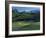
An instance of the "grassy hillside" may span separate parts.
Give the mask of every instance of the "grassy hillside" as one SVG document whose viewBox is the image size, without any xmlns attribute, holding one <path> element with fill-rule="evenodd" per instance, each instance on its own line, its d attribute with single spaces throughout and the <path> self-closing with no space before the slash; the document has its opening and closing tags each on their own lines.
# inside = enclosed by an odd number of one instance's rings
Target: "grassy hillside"
<svg viewBox="0 0 46 38">
<path fill-rule="evenodd" d="M 24 30 L 39 30 L 40 28 L 40 22 L 31 22 L 19 21 L 20 22 L 15 22 L 11 25 L 13 25 L 12 29 L 13 27 L 13 31 Z"/>
</svg>

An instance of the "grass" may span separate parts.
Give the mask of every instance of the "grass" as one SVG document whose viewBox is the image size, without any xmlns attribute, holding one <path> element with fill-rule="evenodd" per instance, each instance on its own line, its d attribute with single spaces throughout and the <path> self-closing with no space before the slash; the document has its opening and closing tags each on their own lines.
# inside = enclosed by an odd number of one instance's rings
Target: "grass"
<svg viewBox="0 0 46 38">
<path fill-rule="evenodd" d="M 29 22 L 23 21 L 19 21 L 17 22 L 13 22 L 12 25 L 12 29 L 13 31 L 17 31 L 28 30 L 40 30 L 40 22 Z"/>
</svg>

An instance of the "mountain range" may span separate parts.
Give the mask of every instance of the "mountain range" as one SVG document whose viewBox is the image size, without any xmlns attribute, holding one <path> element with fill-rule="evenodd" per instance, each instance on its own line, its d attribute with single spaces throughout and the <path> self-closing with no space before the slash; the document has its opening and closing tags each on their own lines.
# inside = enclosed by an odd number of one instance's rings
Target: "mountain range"
<svg viewBox="0 0 46 38">
<path fill-rule="evenodd" d="M 28 13 L 32 13 L 30 12 L 35 13 L 39 13 L 40 12 L 40 8 L 33 7 L 35 8 L 27 7 L 14 7 L 13 6 L 12 11 L 19 13 L 24 13 L 22 12 Z"/>
</svg>

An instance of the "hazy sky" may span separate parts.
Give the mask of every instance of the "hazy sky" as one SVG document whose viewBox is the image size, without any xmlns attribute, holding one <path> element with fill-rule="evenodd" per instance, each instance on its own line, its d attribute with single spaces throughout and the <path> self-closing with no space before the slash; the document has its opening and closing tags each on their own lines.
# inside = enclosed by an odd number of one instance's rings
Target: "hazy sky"
<svg viewBox="0 0 46 38">
<path fill-rule="evenodd" d="M 12 7 L 12 11 L 13 10 L 17 9 L 19 13 L 20 12 L 25 11 L 25 12 L 29 12 L 33 10 L 40 10 L 40 8 L 38 7 Z"/>
</svg>

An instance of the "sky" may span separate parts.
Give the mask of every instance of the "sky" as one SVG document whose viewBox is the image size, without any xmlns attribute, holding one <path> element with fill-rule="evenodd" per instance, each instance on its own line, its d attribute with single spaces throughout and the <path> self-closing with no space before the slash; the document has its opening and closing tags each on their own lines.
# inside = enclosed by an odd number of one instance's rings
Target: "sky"
<svg viewBox="0 0 46 38">
<path fill-rule="evenodd" d="M 20 12 L 24 12 L 22 11 L 29 12 L 33 10 L 38 10 L 39 12 L 40 8 L 38 7 L 12 7 L 12 11 L 13 10 L 17 9 L 19 13 Z"/>
</svg>

